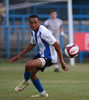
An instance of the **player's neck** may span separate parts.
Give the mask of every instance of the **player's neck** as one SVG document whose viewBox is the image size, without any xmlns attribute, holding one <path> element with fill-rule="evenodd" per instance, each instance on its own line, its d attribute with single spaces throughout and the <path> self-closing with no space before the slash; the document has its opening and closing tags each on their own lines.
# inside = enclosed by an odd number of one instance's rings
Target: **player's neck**
<svg viewBox="0 0 89 100">
<path fill-rule="evenodd" d="M 38 31 L 40 26 L 36 29 L 38 30 L 34 30 L 36 34 Z"/>
<path fill-rule="evenodd" d="M 51 18 L 52 20 L 56 20 L 56 18 Z"/>
</svg>

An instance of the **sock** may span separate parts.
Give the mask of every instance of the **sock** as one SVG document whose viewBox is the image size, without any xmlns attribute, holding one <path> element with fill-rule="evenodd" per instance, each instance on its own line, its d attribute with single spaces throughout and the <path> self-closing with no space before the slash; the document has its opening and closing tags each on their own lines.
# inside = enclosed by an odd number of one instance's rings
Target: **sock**
<svg viewBox="0 0 89 100">
<path fill-rule="evenodd" d="M 27 81 L 29 80 L 32 74 L 32 72 L 24 72 L 24 80 Z"/>
<path fill-rule="evenodd" d="M 34 85 L 40 93 L 44 91 L 44 89 L 41 84 L 39 78 L 36 79 L 38 80 L 34 80 L 32 81 Z"/>
<path fill-rule="evenodd" d="M 58 69 L 59 68 L 58 64 L 53 65 L 55 66 L 55 69 Z"/>
</svg>

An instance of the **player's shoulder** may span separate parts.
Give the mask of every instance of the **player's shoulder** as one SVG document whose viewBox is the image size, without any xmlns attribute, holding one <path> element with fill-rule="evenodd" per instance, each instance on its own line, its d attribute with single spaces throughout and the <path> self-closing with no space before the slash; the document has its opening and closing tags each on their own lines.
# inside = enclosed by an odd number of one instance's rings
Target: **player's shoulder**
<svg viewBox="0 0 89 100">
<path fill-rule="evenodd" d="M 47 29 L 44 25 L 40 25 L 40 27 L 39 31 L 40 31 L 42 36 L 46 35 L 51 33 L 50 30 Z"/>
<path fill-rule="evenodd" d="M 62 21 L 62 19 L 58 18 L 55 19 L 58 21 Z"/>
<path fill-rule="evenodd" d="M 48 29 L 43 25 L 40 25 L 40 31 L 44 31 Z"/>
<path fill-rule="evenodd" d="M 60 22 L 60 25 L 63 25 L 63 23 L 62 19 L 57 19 L 59 18 L 56 19 L 59 24 Z"/>
</svg>

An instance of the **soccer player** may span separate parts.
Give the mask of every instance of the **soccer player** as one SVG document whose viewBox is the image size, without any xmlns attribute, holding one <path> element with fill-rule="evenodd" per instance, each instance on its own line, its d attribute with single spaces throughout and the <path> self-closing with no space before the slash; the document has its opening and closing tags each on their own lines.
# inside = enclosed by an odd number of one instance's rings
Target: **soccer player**
<svg viewBox="0 0 89 100">
<path fill-rule="evenodd" d="M 44 23 L 45 26 L 51 31 L 53 35 L 56 39 L 59 44 L 60 42 L 60 35 L 61 35 L 66 38 L 67 37 L 65 33 L 64 35 L 63 22 L 62 20 L 57 18 L 57 12 L 54 10 L 52 10 L 50 14 L 50 16 L 51 18 L 46 20 Z M 59 64 L 59 59 L 58 59 L 56 64 L 54 65 L 55 67 L 54 71 L 57 72 L 59 72 L 59 66 L 58 62 Z"/>
<path fill-rule="evenodd" d="M 25 68 L 24 76 L 24 80 L 14 89 L 17 91 L 21 91 L 29 85 L 28 80 L 30 80 L 30 78 L 36 88 L 40 93 L 39 95 L 36 95 L 32 97 L 37 97 L 41 96 L 48 97 L 48 94 L 44 89 L 41 83 L 39 78 L 38 78 L 37 74 L 36 74 L 39 70 L 44 71 L 44 69 L 48 66 L 50 66 L 56 63 L 57 61 L 57 54 L 58 54 L 62 68 L 63 68 L 65 72 L 66 70 L 67 72 L 68 68 L 65 63 L 63 58 L 60 46 L 54 37 L 51 33 L 45 26 L 41 25 L 40 26 L 39 17 L 36 15 L 32 15 L 29 17 L 29 21 L 31 28 L 31 33 L 32 35 L 30 43 L 27 48 L 24 49 L 21 53 L 14 57 L 10 60 L 10 63 L 13 63 L 18 60 L 25 54 L 34 48 L 36 44 L 39 46 L 39 50 L 40 50 L 38 55 L 34 57 L 34 59 L 27 62 Z"/>
</svg>

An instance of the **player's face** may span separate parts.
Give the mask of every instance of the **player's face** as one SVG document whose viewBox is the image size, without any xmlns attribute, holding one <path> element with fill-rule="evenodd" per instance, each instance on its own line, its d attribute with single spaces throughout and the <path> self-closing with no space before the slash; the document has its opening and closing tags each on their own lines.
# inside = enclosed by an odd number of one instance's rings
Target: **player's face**
<svg viewBox="0 0 89 100">
<path fill-rule="evenodd" d="M 51 12 L 51 17 L 52 19 L 56 19 L 57 15 L 57 13 L 55 12 Z"/>
<path fill-rule="evenodd" d="M 31 29 L 35 31 L 39 28 L 40 23 L 38 18 L 30 18 L 29 21 Z"/>
</svg>

